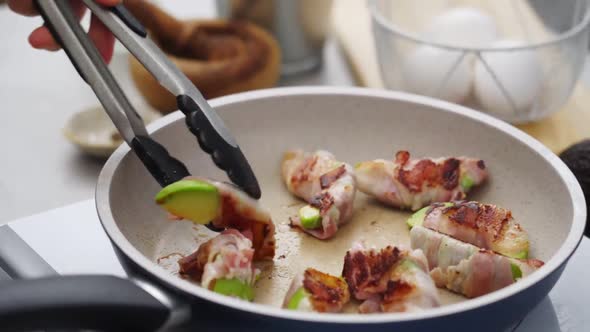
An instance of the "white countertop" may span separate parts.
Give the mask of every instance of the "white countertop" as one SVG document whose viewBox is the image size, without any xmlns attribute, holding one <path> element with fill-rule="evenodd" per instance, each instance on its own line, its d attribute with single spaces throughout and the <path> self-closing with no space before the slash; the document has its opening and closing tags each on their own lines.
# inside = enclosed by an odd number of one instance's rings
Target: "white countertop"
<svg viewBox="0 0 590 332">
<path fill-rule="evenodd" d="M 0 225 L 11 220 L 93 197 L 96 180 L 104 161 L 91 158 L 82 154 L 64 138 L 61 131 L 68 118 L 74 113 L 99 104 L 91 89 L 82 81 L 63 52 L 51 53 L 34 50 L 27 44 L 27 37 L 30 31 L 41 24 L 41 19 L 23 17 L 10 12 L 6 6 L 0 5 L 0 38 L 2 45 L 0 56 L 0 112 L 5 118 L 1 121 L 0 144 L 3 152 L 0 165 L 0 200 L 5 208 L 0 209 Z M 328 40 L 325 50 L 325 65 L 320 71 L 283 81 L 281 85 L 353 85 L 352 75 L 337 45 L 333 40 Z M 200 0 L 197 5 L 191 0 L 160 1 L 164 8 L 179 17 L 214 17 L 216 13 L 213 0 Z M 119 48 L 110 66 L 118 81 L 136 106 L 144 102 L 131 81 L 127 68 L 127 54 Z"/>
<path fill-rule="evenodd" d="M 93 199 L 11 222 L 10 227 L 18 234 L 58 272 L 62 274 L 88 274 L 97 273 L 124 276 L 125 274 L 115 255 L 108 239 L 101 227 L 96 213 Z M 590 324 L 590 283 L 587 277 L 590 272 L 590 239 L 585 237 L 577 251 L 572 257 L 560 279 L 547 298 L 540 303 L 526 318 L 510 331 L 523 332 L 570 332 L 587 331 Z"/>
</svg>

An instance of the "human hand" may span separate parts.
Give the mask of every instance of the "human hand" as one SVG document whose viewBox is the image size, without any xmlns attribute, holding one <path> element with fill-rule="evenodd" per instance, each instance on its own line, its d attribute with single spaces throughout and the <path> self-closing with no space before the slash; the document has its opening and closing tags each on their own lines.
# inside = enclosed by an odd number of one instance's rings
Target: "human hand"
<svg viewBox="0 0 590 332">
<path fill-rule="evenodd" d="M 89 38 L 93 41 L 100 53 L 106 62 L 110 62 L 113 54 L 114 44 L 114 38 L 112 34 L 97 17 L 92 16 L 90 26 L 88 33 Z M 28 40 L 32 47 L 39 49 L 43 49 L 51 51 L 55 51 L 60 49 L 60 45 L 55 41 L 47 27 L 41 26 L 36 29 L 29 35 Z M 19 14 L 26 16 L 35 16 L 39 14 L 32 0 L 8 0 L 8 5 L 11 10 Z M 87 8 L 80 0 L 70 0 L 70 4 L 75 15 L 80 19 L 83 17 Z M 122 0 L 94 0 L 98 3 L 105 6 L 114 6 L 122 2 Z"/>
</svg>

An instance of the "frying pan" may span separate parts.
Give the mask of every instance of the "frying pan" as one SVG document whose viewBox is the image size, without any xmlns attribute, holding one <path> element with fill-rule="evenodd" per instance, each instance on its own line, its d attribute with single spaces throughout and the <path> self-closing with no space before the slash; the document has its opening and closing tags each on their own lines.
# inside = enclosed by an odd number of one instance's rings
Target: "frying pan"
<svg viewBox="0 0 590 332">
<path fill-rule="evenodd" d="M 99 328 L 111 330 L 154 330 L 173 327 L 194 330 L 221 329 L 216 323 L 223 322 L 223 327 L 244 330 L 299 330 L 310 328 L 331 331 L 414 331 L 457 330 L 500 331 L 521 318 L 545 297 L 558 279 L 582 237 L 586 218 L 585 202 L 580 187 L 567 167 L 543 145 L 514 127 L 481 113 L 456 105 L 410 94 L 355 88 L 320 88 L 305 87 L 263 90 L 220 98 L 211 102 L 239 142 L 258 177 L 262 190 L 261 204 L 269 209 L 276 225 L 277 251 L 273 264 L 261 266 L 262 276 L 257 284 L 255 302 L 251 303 L 213 293 L 177 276 L 176 259 L 192 252 L 213 234 L 203 226 L 167 220 L 165 212 L 152 201 L 159 187 L 128 147 L 122 146 L 110 157 L 100 175 L 96 192 L 96 206 L 102 224 L 129 276 L 127 280 L 108 276 L 76 276 L 19 281 L 0 288 L 0 322 L 5 326 Z M 321 148 L 333 152 L 339 160 L 351 163 L 378 158 L 391 158 L 398 149 L 407 149 L 417 157 L 457 156 L 466 155 L 484 159 L 490 171 L 490 180 L 469 198 L 510 208 L 517 221 L 530 233 L 531 256 L 546 261 L 545 265 L 533 274 L 506 288 L 470 301 L 440 289 L 444 306 L 422 312 L 360 315 L 350 308 L 343 314 L 306 313 L 284 310 L 279 307 L 292 278 L 309 266 L 339 276 L 345 252 L 355 240 L 364 239 L 369 245 L 409 244 L 409 232 L 404 223 L 409 213 L 386 207 L 358 192 L 353 217 L 330 241 L 320 241 L 289 227 L 288 220 L 303 203 L 287 192 L 280 177 L 280 161 L 284 151 L 296 147 L 311 151 Z M 153 123 L 150 128 L 153 137 L 169 148 L 171 154 L 183 157 L 191 173 L 224 180 L 226 174 L 216 168 L 205 153 L 195 153 L 195 143 L 183 122 L 183 113 L 175 112 Z"/>
</svg>

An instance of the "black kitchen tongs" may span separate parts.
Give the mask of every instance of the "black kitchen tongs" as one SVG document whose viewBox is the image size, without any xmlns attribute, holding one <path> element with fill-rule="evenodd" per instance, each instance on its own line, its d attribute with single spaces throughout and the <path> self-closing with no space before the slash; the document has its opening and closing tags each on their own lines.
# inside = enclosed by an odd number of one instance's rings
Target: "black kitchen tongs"
<svg viewBox="0 0 590 332">
<path fill-rule="evenodd" d="M 122 5 L 110 8 L 103 7 L 90 0 L 82 0 L 85 4 L 112 32 L 117 39 L 138 59 L 163 87 L 176 96 L 178 107 L 186 116 L 186 124 L 191 132 L 195 135 L 202 150 L 210 154 L 215 164 L 227 173 L 229 179 L 254 198 L 259 199 L 261 194 L 258 182 L 249 164 L 232 135 L 213 109 L 194 85 L 166 56 L 147 36 L 146 30 L 136 18 Z M 79 24 L 69 5 L 68 0 L 36 0 L 36 4 L 47 26 L 63 48 L 80 75 L 91 87 L 119 132 L 161 186 L 165 186 L 182 179 L 190 174 L 184 164 L 171 156 L 164 147 L 149 137 L 143 121 L 129 102 L 111 74 L 98 51 Z"/>
</svg>

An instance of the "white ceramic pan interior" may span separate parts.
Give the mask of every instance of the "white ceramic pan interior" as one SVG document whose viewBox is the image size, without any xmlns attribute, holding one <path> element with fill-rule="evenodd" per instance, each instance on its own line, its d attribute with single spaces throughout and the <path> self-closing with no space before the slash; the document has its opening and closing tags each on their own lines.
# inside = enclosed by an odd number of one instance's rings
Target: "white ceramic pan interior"
<svg viewBox="0 0 590 332">
<path fill-rule="evenodd" d="M 293 88 L 266 90 L 216 99 L 213 104 L 236 137 L 258 176 L 262 190 L 262 204 L 269 209 L 277 229 L 277 250 L 273 265 L 262 266 L 262 277 L 257 285 L 255 304 L 217 295 L 177 276 L 177 260 L 183 255 L 190 254 L 213 233 L 189 222 L 168 222 L 165 212 L 152 201 L 160 188 L 126 146 L 120 147 L 107 163 L 100 177 L 96 197 L 99 214 L 107 232 L 124 253 L 165 283 L 189 293 L 226 305 L 257 313 L 301 319 L 348 322 L 360 321 L 379 322 L 423 318 L 456 313 L 490 303 L 513 295 L 550 275 L 573 253 L 582 236 L 586 211 L 582 193 L 574 177 L 555 155 L 532 138 L 508 125 L 485 115 L 452 104 L 406 94 L 362 89 L 318 88 Z M 355 213 L 350 223 L 341 228 L 333 240 L 321 241 L 288 227 L 289 217 L 294 215 L 303 202 L 288 193 L 280 177 L 280 162 L 284 151 L 291 148 L 324 149 L 333 152 L 338 159 L 350 163 L 379 158 L 392 158 L 397 150 L 409 150 L 414 157 L 471 156 L 484 159 L 491 175 L 489 182 L 474 192 L 469 198 L 510 208 L 515 218 L 529 233 L 532 245 L 531 256 L 545 261 L 546 265 L 532 275 L 505 289 L 471 300 L 440 290 L 445 306 L 420 313 L 376 315 L 299 313 L 280 309 L 280 305 L 293 276 L 310 266 L 340 276 L 345 251 L 359 238 L 376 247 L 401 244 L 409 246 L 409 232 L 404 222 L 411 213 L 386 207 L 359 193 L 355 202 Z M 185 127 L 183 115 L 177 112 L 151 124 L 155 139 L 168 147 L 170 152 L 187 164 L 192 174 L 226 180 L 225 176 L 198 147 L 196 140 Z"/>
</svg>

